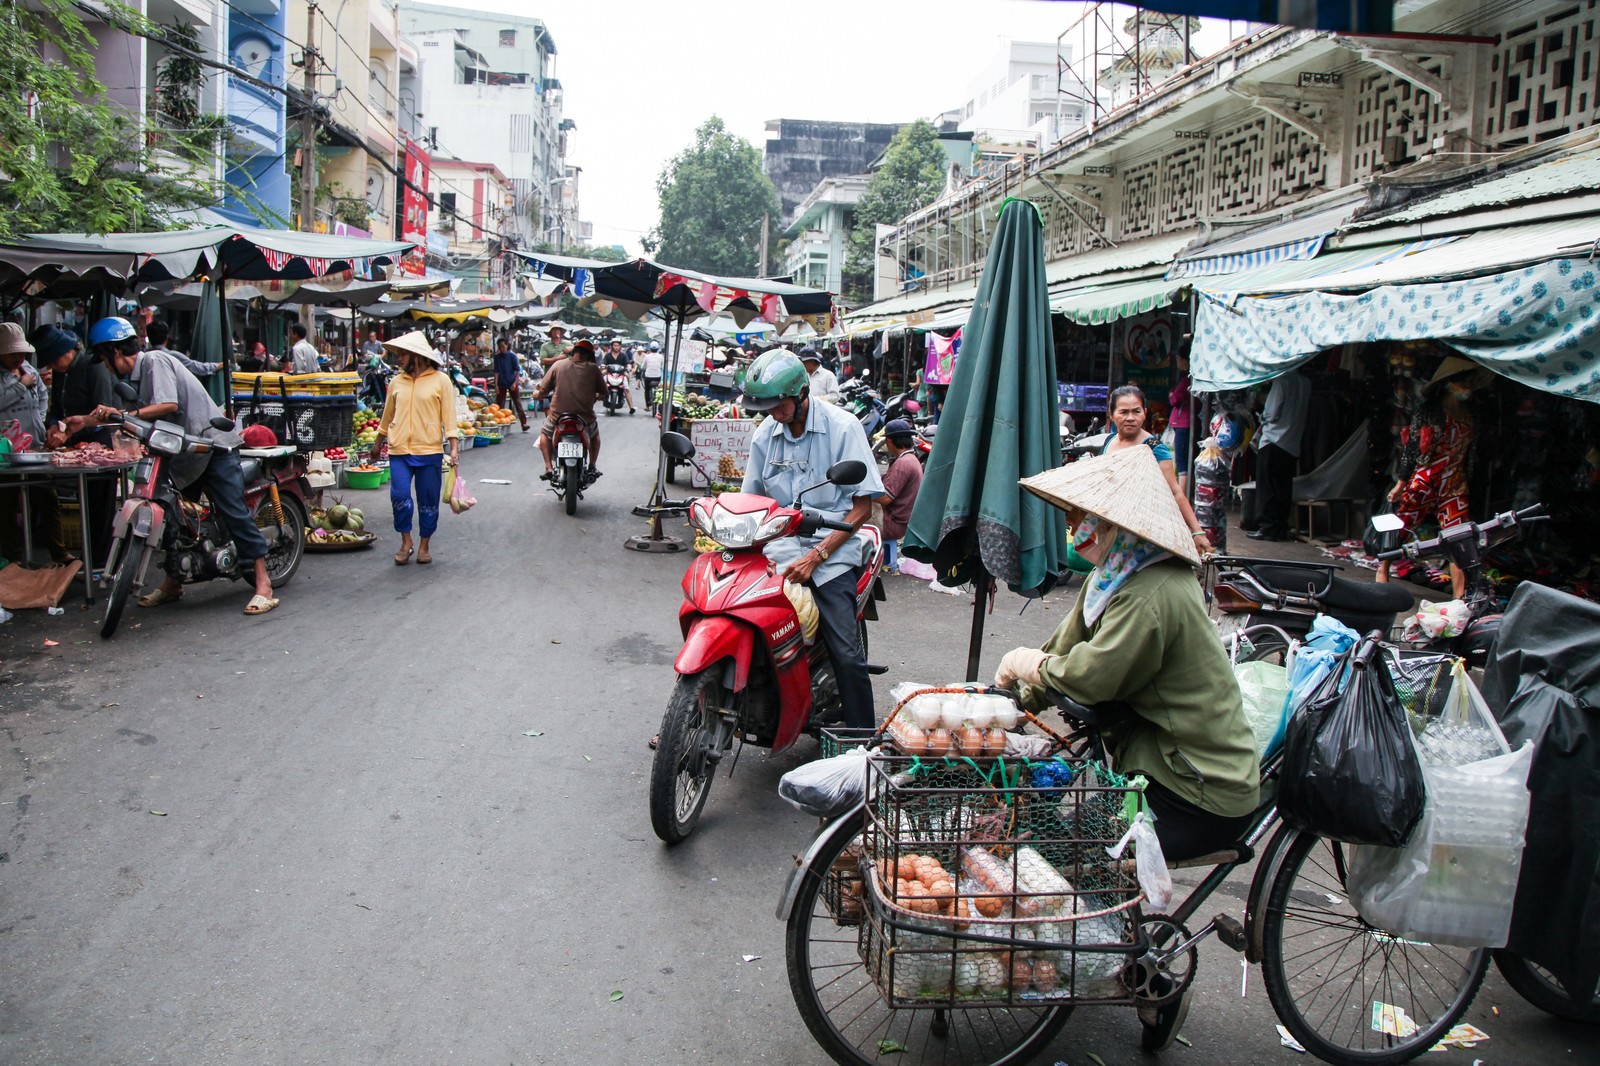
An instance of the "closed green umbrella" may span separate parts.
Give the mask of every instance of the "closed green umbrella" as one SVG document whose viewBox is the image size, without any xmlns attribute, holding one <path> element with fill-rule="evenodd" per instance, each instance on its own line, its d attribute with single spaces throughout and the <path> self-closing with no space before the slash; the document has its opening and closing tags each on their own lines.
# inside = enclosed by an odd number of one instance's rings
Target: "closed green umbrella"
<svg viewBox="0 0 1600 1066">
<path fill-rule="evenodd" d="M 221 369 L 207 377 L 203 383 L 212 399 L 225 409 L 229 408 L 229 397 L 231 334 L 226 304 L 221 284 L 214 280 L 207 280 L 202 286 L 188 356 L 198 362 L 216 362 L 222 364 Z"/>
<path fill-rule="evenodd" d="M 903 544 L 905 554 L 933 565 L 942 584 L 973 582 L 977 590 L 966 680 L 976 680 L 990 575 L 1022 595 L 1040 595 L 1054 584 L 1063 562 L 1065 533 L 1063 513 L 1019 487 L 1018 480 L 1060 465 L 1054 361 L 1045 276 L 1042 223 L 1036 206 L 1012 197 L 1003 203 L 996 232 L 962 341 L 934 445 Z"/>
</svg>

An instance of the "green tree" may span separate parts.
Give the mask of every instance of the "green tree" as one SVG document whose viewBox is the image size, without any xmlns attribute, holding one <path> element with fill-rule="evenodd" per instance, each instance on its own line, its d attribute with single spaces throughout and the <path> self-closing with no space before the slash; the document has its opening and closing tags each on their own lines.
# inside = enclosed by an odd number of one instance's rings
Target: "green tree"
<svg viewBox="0 0 1600 1066">
<path fill-rule="evenodd" d="M 223 192 L 205 176 L 156 164 L 134 119 L 107 103 L 104 85 L 93 77 L 95 42 L 69 0 L 38 0 L 29 4 L 8 4 L 0 15 L 0 240 L 28 232 L 145 230 L 165 228 L 174 211 L 216 204 Z M 216 132 L 195 129 L 176 146 L 175 154 L 192 162 L 200 155 L 213 160 Z M 121 4 L 109 4 L 106 15 L 115 25 L 160 40 L 164 32 Z M 45 58 L 41 46 L 49 46 L 60 58 Z"/>
<path fill-rule="evenodd" d="M 944 188 L 947 159 L 935 129 L 928 121 L 919 119 L 898 131 L 885 151 L 883 164 L 873 175 L 855 210 L 842 288 L 855 302 L 870 300 L 876 250 L 876 225 L 895 225 L 910 214 L 934 201 Z"/>
<path fill-rule="evenodd" d="M 696 130 L 694 143 L 666 164 L 656 182 L 661 214 L 656 228 L 643 242 L 647 251 L 666 263 L 712 274 L 753 276 L 758 269 L 760 235 L 763 215 L 770 219 L 772 231 L 777 228 L 779 203 L 775 189 L 761 169 L 761 154 L 750 142 L 727 131 L 722 120 L 714 114 Z"/>
</svg>

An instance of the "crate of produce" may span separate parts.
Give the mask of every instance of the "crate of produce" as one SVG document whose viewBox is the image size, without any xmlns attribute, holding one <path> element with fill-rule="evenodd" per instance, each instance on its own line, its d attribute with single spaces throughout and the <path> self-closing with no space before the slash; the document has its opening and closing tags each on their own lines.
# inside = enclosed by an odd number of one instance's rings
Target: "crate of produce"
<svg viewBox="0 0 1600 1066">
<path fill-rule="evenodd" d="M 861 911 L 857 949 L 884 998 L 895 1007 L 945 1007 L 1134 1002 L 1124 972 L 1145 946 L 1140 930 L 1142 897 L 1131 860 L 1112 860 L 1106 853 L 1127 831 L 1124 809 L 1132 790 L 1104 768 L 1090 763 L 1069 769 L 1059 759 L 1038 763 L 884 755 L 868 766 L 866 817 L 859 862 Z M 840 884 L 842 915 L 853 914 L 849 884 Z"/>
<path fill-rule="evenodd" d="M 499 444 L 506 438 L 508 426 L 501 424 L 488 425 L 480 424 L 475 427 L 475 433 L 478 440 L 491 444 Z"/>
<path fill-rule="evenodd" d="M 359 391 L 362 375 L 351 372 L 303 374 L 299 375 L 276 372 L 235 372 L 231 377 L 236 402 L 256 396 L 269 396 L 299 398 L 338 396 L 355 397 Z"/>
<path fill-rule="evenodd" d="M 290 444 L 303 451 L 320 450 L 349 443 L 351 419 L 357 405 L 354 397 L 331 397 L 309 398 L 280 397 L 274 398 L 252 397 L 235 403 L 240 427 L 258 424 L 266 425 L 276 434 L 280 443 Z"/>
</svg>

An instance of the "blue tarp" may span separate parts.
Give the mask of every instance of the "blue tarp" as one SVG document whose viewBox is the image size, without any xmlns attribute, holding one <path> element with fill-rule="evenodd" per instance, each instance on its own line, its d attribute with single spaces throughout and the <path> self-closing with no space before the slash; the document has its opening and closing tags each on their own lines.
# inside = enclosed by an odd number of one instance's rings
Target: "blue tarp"
<svg viewBox="0 0 1600 1066">
<path fill-rule="evenodd" d="M 1292 25 L 1317 29 L 1361 33 L 1389 33 L 1393 31 L 1394 0 L 1140 0 L 1137 6 L 1162 13 Z"/>
<path fill-rule="evenodd" d="M 1200 291 L 1191 365 L 1195 391 L 1220 391 L 1246 387 L 1278 376 L 1322 350 L 1349 343 L 1436 339 L 1509 379 L 1549 393 L 1600 403 L 1600 265 L 1581 258 L 1550 260 L 1491 275 L 1452 281 L 1381 286 L 1357 295 L 1316 292 L 1279 296 L 1241 296 Z"/>
</svg>

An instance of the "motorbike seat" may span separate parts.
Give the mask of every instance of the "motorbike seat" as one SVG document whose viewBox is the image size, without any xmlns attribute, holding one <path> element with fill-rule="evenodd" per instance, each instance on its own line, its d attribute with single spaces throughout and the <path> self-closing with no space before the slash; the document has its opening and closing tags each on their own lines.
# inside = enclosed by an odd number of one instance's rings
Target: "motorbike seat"
<svg viewBox="0 0 1600 1066">
<path fill-rule="evenodd" d="M 870 589 L 883 559 L 884 551 L 881 530 L 875 525 L 867 523 L 860 526 L 860 532 L 869 539 L 868 565 L 863 570 L 862 576 L 858 582 L 856 591 L 858 599 Z"/>
<path fill-rule="evenodd" d="M 1415 597 L 1405 586 L 1391 583 L 1362 582 L 1334 575 L 1331 580 L 1327 591 L 1322 597 L 1323 603 L 1333 611 L 1349 611 L 1392 614 L 1411 609 Z"/>
</svg>

